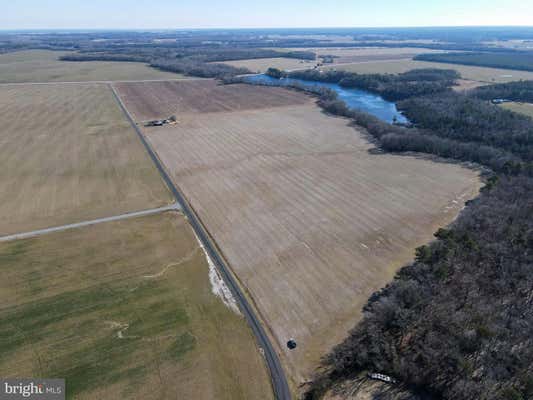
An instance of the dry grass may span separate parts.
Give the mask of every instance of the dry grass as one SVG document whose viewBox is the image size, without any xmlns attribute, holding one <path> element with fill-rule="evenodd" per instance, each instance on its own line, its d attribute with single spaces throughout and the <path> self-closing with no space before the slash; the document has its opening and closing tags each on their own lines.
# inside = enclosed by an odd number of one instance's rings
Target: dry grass
<svg viewBox="0 0 533 400">
<path fill-rule="evenodd" d="M 452 89 L 458 92 L 465 92 L 478 87 L 488 85 L 488 83 L 484 82 L 469 80 L 461 79 L 456 80 L 456 85 L 452 87 Z"/>
<path fill-rule="evenodd" d="M 218 112 L 264 108 L 294 104 L 303 104 L 309 102 L 309 98 L 301 93 L 272 87 L 257 87 L 242 84 L 226 85 L 221 85 L 213 80 L 193 80 L 195 81 L 166 82 L 117 83 L 114 85 L 120 92 L 129 111 L 137 121 L 142 121 L 167 117 L 174 114 L 179 115 L 184 113 L 205 112 Z"/>
<path fill-rule="evenodd" d="M 315 52 L 319 57 L 325 55 L 333 55 L 339 57 L 334 59 L 334 63 L 347 63 L 362 62 L 386 60 L 403 60 L 410 59 L 418 54 L 427 53 L 440 53 L 444 51 L 421 48 L 381 48 L 377 47 L 369 48 L 333 48 L 311 48 L 299 49 L 302 50 Z"/>
<path fill-rule="evenodd" d="M 360 316 L 361 308 L 371 293 L 389 282 L 398 268 L 413 258 L 414 248 L 429 241 L 437 228 L 452 222 L 466 200 L 477 194 L 480 184 L 477 173 L 453 164 L 443 164 L 412 157 L 369 154 L 370 145 L 359 131 L 348 125 L 348 120 L 324 115 L 312 102 L 275 108 L 218 113 L 185 112 L 178 115 L 179 123 L 173 126 L 146 129 L 147 136 L 212 235 L 270 327 L 293 379 L 299 382 L 316 366 L 320 356 L 343 338 Z M 284 343 L 293 336 L 300 346 L 293 352 L 287 350 Z"/>
<path fill-rule="evenodd" d="M 501 104 L 502 107 L 509 110 L 526 115 L 533 118 L 533 104 L 531 103 L 510 102 Z"/>
<path fill-rule="evenodd" d="M 141 63 L 125 62 L 69 62 L 59 61 L 58 57 L 69 53 L 43 50 L 29 50 L 0 55 L 0 83 L 39 82 L 46 82 L 95 81 L 124 80 L 169 79 L 179 79 L 182 75 L 157 70 Z"/>
<path fill-rule="evenodd" d="M 325 69 L 331 69 L 344 70 L 359 73 L 400 73 L 419 68 L 428 68 L 453 69 L 459 72 L 463 78 L 467 80 L 491 83 L 493 82 L 497 83 L 514 81 L 523 79 L 528 80 L 533 79 L 533 72 L 470 66 L 451 64 L 409 60 L 393 60 L 389 61 L 363 62 L 339 65 L 329 65 L 322 68 Z"/>
<path fill-rule="evenodd" d="M 284 70 L 305 69 L 314 67 L 317 63 L 313 60 L 303 60 L 291 58 L 263 58 L 259 59 L 249 59 L 223 62 L 232 66 L 246 68 L 253 72 L 260 73 L 265 72 L 269 68 L 276 68 Z"/>
<path fill-rule="evenodd" d="M 160 206 L 171 202 L 171 196 L 132 128 L 117 104 L 109 87 L 103 84 L 20 85 L 0 87 L 0 187 L 0 234 L 15 233 Z"/>
<path fill-rule="evenodd" d="M 229 309 L 211 292 L 206 259 L 185 219 L 174 212 L 124 221 L 101 224 L 87 228 L 47 235 L 32 239 L 0 244 L 1 273 L 0 290 L 0 376 L 7 377 L 25 376 L 66 378 L 68 399 L 272 399 L 269 378 L 251 332 L 243 318 Z"/>
</svg>

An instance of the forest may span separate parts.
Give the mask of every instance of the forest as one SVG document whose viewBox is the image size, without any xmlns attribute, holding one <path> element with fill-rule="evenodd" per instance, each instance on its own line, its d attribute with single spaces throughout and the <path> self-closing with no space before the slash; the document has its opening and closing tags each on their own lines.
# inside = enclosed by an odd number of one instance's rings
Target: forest
<svg viewBox="0 0 533 400">
<path fill-rule="evenodd" d="M 266 74 L 276 78 L 284 76 L 291 78 L 313 81 L 319 81 L 338 84 L 343 87 L 350 88 L 356 88 L 370 91 L 379 94 L 384 98 L 391 101 L 396 101 L 415 96 L 428 95 L 448 91 L 459 76 L 457 72 L 452 70 L 432 69 L 418 69 L 395 75 L 389 74 L 385 75 L 381 74 L 360 74 L 342 71 L 323 71 L 311 70 L 293 71 L 289 73 L 285 73 L 271 67 Z"/>
<path fill-rule="evenodd" d="M 477 88 L 469 93 L 470 96 L 485 100 L 490 100 L 500 98 L 520 102 L 533 102 L 533 81 L 516 81 L 507 83 L 482 86 Z"/>
<path fill-rule="evenodd" d="M 419 128 L 431 131 L 435 136 L 466 142 L 473 142 L 489 146 L 506 151 L 528 162 L 533 161 L 533 121 L 528 117 L 507 110 L 474 97 L 469 97 L 453 92 L 436 96 L 413 97 L 398 103 L 399 107 L 410 120 Z"/>
</svg>

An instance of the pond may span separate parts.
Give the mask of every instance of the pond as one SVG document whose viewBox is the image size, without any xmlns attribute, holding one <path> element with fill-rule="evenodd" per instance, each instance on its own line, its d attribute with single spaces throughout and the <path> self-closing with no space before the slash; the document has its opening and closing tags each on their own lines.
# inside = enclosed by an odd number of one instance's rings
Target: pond
<svg viewBox="0 0 533 400">
<path fill-rule="evenodd" d="M 351 88 L 343 88 L 337 84 L 321 82 L 309 81 L 291 78 L 277 79 L 263 74 L 245 77 L 245 81 L 251 83 L 278 86 L 288 86 L 296 84 L 307 87 L 314 88 L 322 87 L 330 89 L 334 91 L 338 94 L 339 99 L 344 101 L 348 107 L 354 109 L 368 113 L 388 123 L 409 123 L 408 119 L 398 110 L 395 103 L 386 100 L 376 94 L 363 90 Z"/>
</svg>

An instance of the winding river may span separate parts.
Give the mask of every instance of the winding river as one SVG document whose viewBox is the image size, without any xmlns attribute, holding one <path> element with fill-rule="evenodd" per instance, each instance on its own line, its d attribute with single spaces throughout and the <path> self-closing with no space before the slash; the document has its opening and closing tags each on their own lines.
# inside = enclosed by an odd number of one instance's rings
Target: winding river
<svg viewBox="0 0 533 400">
<path fill-rule="evenodd" d="M 291 78 L 277 79 L 264 74 L 245 77 L 247 83 L 277 86 L 288 86 L 296 84 L 307 87 L 314 88 L 321 87 L 330 89 L 334 91 L 338 94 L 339 99 L 344 101 L 347 105 L 350 108 L 366 112 L 388 123 L 409 123 L 408 119 L 398 110 L 395 103 L 386 100 L 376 94 L 363 90 L 351 88 L 344 88 L 336 84 L 321 82 L 309 81 Z"/>
</svg>

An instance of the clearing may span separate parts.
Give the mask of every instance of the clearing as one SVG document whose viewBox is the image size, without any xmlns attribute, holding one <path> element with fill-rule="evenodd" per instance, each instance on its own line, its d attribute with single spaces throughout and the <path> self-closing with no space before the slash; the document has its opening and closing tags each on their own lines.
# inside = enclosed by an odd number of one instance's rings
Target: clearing
<svg viewBox="0 0 533 400">
<path fill-rule="evenodd" d="M 508 102 L 500 105 L 501 106 L 512 111 L 526 115 L 532 118 L 533 118 L 533 103 L 512 102 Z"/>
<path fill-rule="evenodd" d="M 192 83 L 184 82 L 173 86 L 174 94 L 159 90 L 157 84 L 119 85 L 127 107 L 141 118 L 145 117 L 139 108 L 139 101 L 157 115 L 158 104 L 168 104 L 167 96 L 195 106 L 182 105 L 175 125 L 145 129 L 145 133 L 174 179 L 209 231 L 269 327 L 293 382 L 302 382 L 332 345 L 340 342 L 361 314 L 361 309 L 372 292 L 386 285 L 398 269 L 413 258 L 415 248 L 430 241 L 437 228 L 452 222 L 465 203 L 477 194 L 481 184 L 477 172 L 454 164 L 439 163 L 418 157 L 368 153 L 374 147 L 366 140 L 363 132 L 351 126 L 346 119 L 327 116 L 304 94 L 279 88 L 239 85 L 217 86 L 204 82 L 203 110 L 198 108 L 198 92 L 188 87 Z M 299 347 L 291 352 L 284 346 L 290 337 L 296 338 Z M 219 101 L 226 90 L 232 102 L 221 108 Z M 244 110 L 240 106 L 243 102 L 251 106 Z M 253 109 L 264 98 L 266 103 Z M 240 92 L 241 102 L 234 99 Z M 286 102 L 292 96 L 292 105 Z"/>
<path fill-rule="evenodd" d="M 59 57 L 71 53 L 45 50 L 29 50 L 9 53 L 0 55 L 0 83 L 45 82 L 97 81 L 134 80 L 167 79 L 181 79 L 182 75 L 157 70 L 143 63 L 129 62 L 110 62 L 106 61 L 72 62 L 60 61 Z"/>
<path fill-rule="evenodd" d="M 109 223 L 7 243 L 0 243 L 0 262 L 3 278 L 0 282 L 0 377 L 32 376 L 66 378 L 67 398 L 94 399 L 272 399 L 269 376 L 252 334 L 243 317 L 231 310 L 212 291 L 207 260 L 185 218 L 174 212 Z"/>
<path fill-rule="evenodd" d="M 4 235 L 44 228 L 163 206 L 172 202 L 170 194 L 132 127 L 123 114 L 109 87 L 104 84 L 49 84 L 45 85 L 28 85 L 0 86 L 0 188 L 0 235 Z"/>
</svg>

